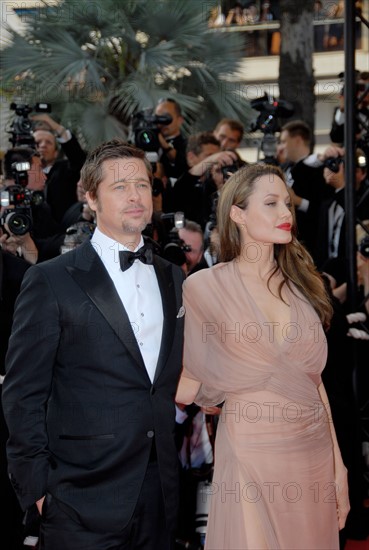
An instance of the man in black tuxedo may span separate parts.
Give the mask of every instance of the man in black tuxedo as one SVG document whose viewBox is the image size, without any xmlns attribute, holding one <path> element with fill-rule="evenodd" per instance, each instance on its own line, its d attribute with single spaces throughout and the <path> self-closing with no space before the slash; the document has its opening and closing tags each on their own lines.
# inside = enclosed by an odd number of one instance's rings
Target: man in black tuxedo
<svg viewBox="0 0 369 550">
<path fill-rule="evenodd" d="M 323 177 L 323 165 L 316 155 L 311 154 L 312 140 L 312 134 L 310 128 L 304 121 L 294 120 L 285 124 L 281 129 L 280 140 L 281 152 L 285 157 L 287 162 L 281 166 L 286 176 L 286 180 L 290 190 L 291 198 L 295 208 L 298 233 L 298 237 L 314 257 L 319 236 L 317 232 L 317 223 L 320 205 L 322 201 L 332 196 L 333 192 L 326 184 Z"/>
<path fill-rule="evenodd" d="M 346 256 L 346 232 L 345 199 L 345 185 L 344 161 L 345 149 L 331 146 L 324 153 L 325 157 L 331 161 L 335 159 L 335 164 L 324 167 L 324 177 L 327 185 L 334 189 L 334 194 L 332 198 L 322 202 L 318 220 L 319 242 L 315 259 L 318 268 L 324 271 L 332 258 L 337 258 L 343 261 Z M 355 192 L 355 217 L 364 220 L 369 218 L 369 186 L 367 178 L 367 173 L 366 158 L 363 150 L 356 148 L 355 155 L 356 164 L 355 171 L 355 180 L 354 184 Z"/>
<path fill-rule="evenodd" d="M 144 242 L 141 233 L 152 216 L 151 168 L 142 151 L 113 139 L 96 148 L 89 156 L 82 170 L 81 177 L 89 206 L 97 215 L 97 227 L 92 239 L 74 250 L 50 261 L 31 267 L 26 274 L 17 304 L 7 358 L 3 395 L 4 411 L 9 430 L 8 457 L 10 479 L 24 510 L 36 502 L 41 516 L 40 545 L 41 550 L 124 549 L 166 550 L 172 548 L 172 534 L 176 525 L 178 461 L 174 437 L 175 412 L 174 397 L 181 368 L 183 337 L 183 314 L 181 290 L 184 275 L 180 268 L 154 255 Z"/>
</svg>

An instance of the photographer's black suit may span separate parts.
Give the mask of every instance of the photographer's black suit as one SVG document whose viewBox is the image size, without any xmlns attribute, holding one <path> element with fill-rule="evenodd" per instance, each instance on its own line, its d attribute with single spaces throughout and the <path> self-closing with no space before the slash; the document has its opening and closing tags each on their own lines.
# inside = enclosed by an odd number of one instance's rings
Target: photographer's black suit
<svg viewBox="0 0 369 550">
<path fill-rule="evenodd" d="M 177 509 L 177 455 L 174 438 L 175 413 L 174 398 L 181 368 L 183 320 L 181 290 L 184 273 L 177 267 L 154 255 L 154 266 L 161 294 L 164 318 L 162 341 L 154 381 L 150 381 L 128 317 L 112 281 L 94 248 L 87 242 L 71 252 L 33 267 L 27 272 L 17 304 L 7 359 L 7 370 L 3 390 L 4 410 L 10 433 L 8 452 L 9 471 L 12 483 L 24 510 L 46 494 L 45 513 L 57 505 L 91 532 L 121 532 L 131 519 L 143 487 L 148 466 L 155 458 L 155 445 L 165 507 L 165 519 L 168 532 L 174 529 Z"/>
<path fill-rule="evenodd" d="M 320 206 L 323 200 L 328 199 L 333 195 L 333 191 L 331 187 L 326 184 L 323 175 L 323 166 L 319 167 L 311 166 L 305 161 L 308 159 L 303 159 L 289 167 L 289 171 L 293 182 L 292 189 L 296 195 L 309 201 L 309 205 L 306 212 L 300 210 L 296 207 L 296 218 L 298 230 L 298 237 L 303 243 L 314 257 L 318 240 L 319 240 L 318 230 L 318 223 Z"/>
<path fill-rule="evenodd" d="M 73 135 L 70 140 L 61 144 L 62 149 L 67 158 L 56 160 L 47 175 L 46 188 L 46 200 L 50 206 L 53 217 L 57 222 L 61 221 L 64 214 L 71 205 L 75 203 L 77 199 L 76 192 L 76 186 L 80 176 L 80 171 L 86 159 L 86 154 L 82 149 L 77 139 Z"/>
</svg>

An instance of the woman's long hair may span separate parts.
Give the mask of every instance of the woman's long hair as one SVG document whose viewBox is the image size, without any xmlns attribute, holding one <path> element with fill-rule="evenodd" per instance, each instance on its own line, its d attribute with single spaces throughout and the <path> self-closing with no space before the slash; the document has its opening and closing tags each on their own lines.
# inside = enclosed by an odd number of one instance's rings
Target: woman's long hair
<svg viewBox="0 0 369 550">
<path fill-rule="evenodd" d="M 292 238 L 291 243 L 274 245 L 274 256 L 276 263 L 276 267 L 271 274 L 268 280 L 268 288 L 271 277 L 280 270 L 284 279 L 278 289 L 278 295 L 282 301 L 282 287 L 286 283 L 293 292 L 292 282 L 301 293 L 315 309 L 324 327 L 328 327 L 333 311 L 329 298 L 325 290 L 322 278 L 317 271 L 310 254 L 299 242 L 296 237 L 296 225 L 294 209 L 292 208 L 293 219 Z M 257 164 L 243 167 L 228 180 L 222 190 L 218 205 L 217 217 L 220 240 L 220 250 L 219 259 L 224 262 L 231 261 L 240 256 L 242 251 L 242 241 L 239 226 L 230 218 L 231 206 L 235 205 L 243 209 L 247 209 L 250 196 L 253 192 L 259 179 L 263 176 L 267 176 L 271 178 L 278 177 L 286 184 L 283 172 L 278 167 L 264 164 Z"/>
</svg>

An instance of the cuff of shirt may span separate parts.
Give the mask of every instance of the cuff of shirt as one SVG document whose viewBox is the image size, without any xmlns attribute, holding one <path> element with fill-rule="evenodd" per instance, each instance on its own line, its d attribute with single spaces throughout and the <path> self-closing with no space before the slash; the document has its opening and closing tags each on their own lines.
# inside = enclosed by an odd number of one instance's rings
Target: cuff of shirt
<svg viewBox="0 0 369 550">
<path fill-rule="evenodd" d="M 64 134 L 68 137 L 66 138 L 58 137 L 56 138 L 58 142 L 62 144 L 67 142 L 71 140 L 72 139 L 72 135 L 69 129 L 64 129 L 66 130 L 62 133 Z"/>
<path fill-rule="evenodd" d="M 178 406 L 176 406 L 176 416 L 175 420 L 177 424 L 183 424 L 183 423 L 188 417 L 186 411 L 184 411 L 180 410 Z"/>
<path fill-rule="evenodd" d="M 309 207 L 309 200 L 303 198 L 301 199 L 301 203 L 298 207 L 299 212 L 300 211 L 307 212 L 307 211 Z"/>
<path fill-rule="evenodd" d="M 336 113 L 335 114 L 335 121 L 337 125 L 343 125 L 344 123 L 344 113 L 339 110 L 341 109 L 337 109 Z"/>
</svg>

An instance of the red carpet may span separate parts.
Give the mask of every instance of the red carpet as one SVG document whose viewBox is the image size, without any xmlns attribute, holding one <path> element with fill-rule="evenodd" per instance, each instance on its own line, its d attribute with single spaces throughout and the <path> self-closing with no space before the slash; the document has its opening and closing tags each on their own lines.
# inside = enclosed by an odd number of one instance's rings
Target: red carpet
<svg viewBox="0 0 369 550">
<path fill-rule="evenodd" d="M 363 541 L 355 540 L 348 540 L 345 546 L 345 550 L 369 550 L 369 538 Z"/>
</svg>

